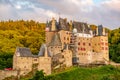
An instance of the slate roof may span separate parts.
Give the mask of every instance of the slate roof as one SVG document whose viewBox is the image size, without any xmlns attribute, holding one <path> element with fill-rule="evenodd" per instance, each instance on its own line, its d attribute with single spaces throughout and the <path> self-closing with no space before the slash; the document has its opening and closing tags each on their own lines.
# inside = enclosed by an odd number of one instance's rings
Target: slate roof
<svg viewBox="0 0 120 80">
<path fill-rule="evenodd" d="M 61 40 L 60 39 L 60 35 L 57 33 L 56 32 L 52 39 L 50 43 L 49 42 L 48 46 L 62 46 Z"/>
<path fill-rule="evenodd" d="M 44 44 L 43 44 L 40 49 L 38 56 L 45 56 L 45 49 L 46 45 Z M 48 57 L 51 57 L 51 54 L 47 48 L 47 53 Z"/>
<path fill-rule="evenodd" d="M 59 25 L 57 26 L 58 30 L 65 30 L 69 31 L 69 22 L 68 24 L 67 19 L 59 18 Z"/>
<path fill-rule="evenodd" d="M 69 31 L 69 22 L 68 24 L 67 19 L 59 18 L 59 22 L 56 21 L 55 25 L 56 29 L 56 31 L 63 30 Z M 50 27 L 49 28 L 51 32 L 52 23 L 52 19 L 51 21 L 47 22 L 49 21 L 46 22 L 46 27 Z"/>
<path fill-rule="evenodd" d="M 84 33 L 89 34 L 89 32 L 90 28 L 88 27 L 87 23 L 74 21 L 73 22 L 72 24 L 73 28 L 76 28 L 78 32 L 79 33 L 83 33 L 84 30 Z M 56 30 L 57 31 L 62 30 L 69 31 L 70 30 L 70 26 L 68 22 L 67 23 L 67 19 L 59 18 L 59 19 L 58 23 L 57 20 L 55 24 Z M 50 31 L 52 26 L 52 21 L 50 21 L 48 22 L 47 23 L 46 27 L 49 27 Z"/>
<path fill-rule="evenodd" d="M 19 52 L 20 56 L 23 57 L 32 57 L 33 56 L 29 48 L 21 47 L 17 47 L 16 51 L 17 50 L 16 52 Z"/>
<path fill-rule="evenodd" d="M 76 28 L 78 33 L 84 33 L 89 34 L 89 32 L 90 28 L 88 27 L 87 23 L 79 22 L 73 21 L 73 27 Z"/>
</svg>

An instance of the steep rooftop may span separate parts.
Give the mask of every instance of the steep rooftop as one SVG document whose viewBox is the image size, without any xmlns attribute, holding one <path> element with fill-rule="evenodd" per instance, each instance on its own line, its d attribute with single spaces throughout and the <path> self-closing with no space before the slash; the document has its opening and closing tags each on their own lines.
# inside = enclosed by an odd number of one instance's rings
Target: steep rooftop
<svg viewBox="0 0 120 80">
<path fill-rule="evenodd" d="M 46 56 L 51 57 L 51 54 L 47 48 L 45 44 L 43 44 L 40 49 L 38 56 L 43 56 L 48 55 Z"/>
<path fill-rule="evenodd" d="M 50 43 L 49 42 L 48 46 L 62 46 L 61 40 L 60 39 L 60 35 L 57 33 L 56 32 L 52 39 Z"/>
<path fill-rule="evenodd" d="M 90 28 L 88 27 L 87 23 L 79 22 L 74 21 L 73 23 L 73 27 L 76 28 L 78 33 L 84 33 L 89 34 L 89 32 Z"/>
</svg>

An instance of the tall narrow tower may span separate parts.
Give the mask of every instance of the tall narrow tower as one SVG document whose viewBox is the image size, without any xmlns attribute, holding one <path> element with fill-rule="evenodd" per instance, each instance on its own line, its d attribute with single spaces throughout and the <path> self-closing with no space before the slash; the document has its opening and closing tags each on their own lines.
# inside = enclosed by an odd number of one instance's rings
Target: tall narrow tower
<svg viewBox="0 0 120 80">
<path fill-rule="evenodd" d="M 52 18 L 52 22 L 51 31 L 55 31 L 56 29 L 56 22 L 54 18 Z"/>
</svg>

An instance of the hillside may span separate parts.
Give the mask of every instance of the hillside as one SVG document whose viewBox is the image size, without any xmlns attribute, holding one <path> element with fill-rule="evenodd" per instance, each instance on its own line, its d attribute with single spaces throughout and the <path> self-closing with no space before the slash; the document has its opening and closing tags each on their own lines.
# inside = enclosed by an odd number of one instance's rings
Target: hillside
<svg viewBox="0 0 120 80">
<path fill-rule="evenodd" d="M 29 80 L 35 80 L 36 77 L 41 80 L 120 80 L 120 67 L 118 68 L 119 67 L 116 68 L 110 65 L 106 66 L 102 66 L 90 68 L 75 67 L 73 67 L 68 69 L 62 72 L 56 73 L 58 74 L 54 74 L 44 77 L 44 75 L 42 79 L 39 78 L 41 78 L 38 74 L 34 75 L 35 76 L 31 79 Z M 41 74 L 41 71 L 38 73 Z"/>
</svg>

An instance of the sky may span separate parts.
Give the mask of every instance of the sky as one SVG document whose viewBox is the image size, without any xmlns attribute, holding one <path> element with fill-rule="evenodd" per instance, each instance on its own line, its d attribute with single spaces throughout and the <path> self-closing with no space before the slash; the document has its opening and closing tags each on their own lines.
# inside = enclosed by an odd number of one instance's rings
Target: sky
<svg viewBox="0 0 120 80">
<path fill-rule="evenodd" d="M 33 20 L 41 22 L 45 22 L 52 19 L 52 17 L 56 18 L 58 20 L 59 17 L 63 18 L 67 18 L 69 22 L 69 20 L 84 22 L 87 22 L 89 24 L 101 25 L 102 24 L 103 26 L 108 28 L 111 29 L 119 28 L 120 26 L 120 0 L 0 0 L 0 20 L 20 20 L 22 19 L 27 20 Z"/>
</svg>

